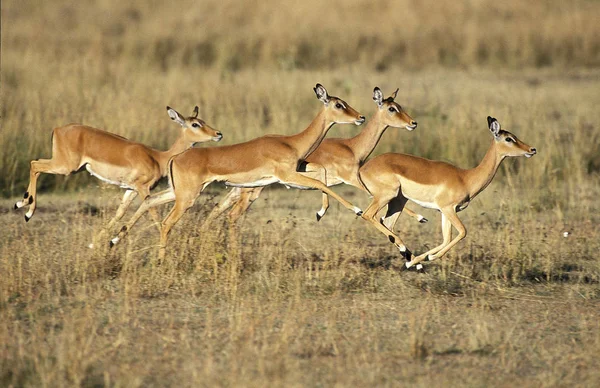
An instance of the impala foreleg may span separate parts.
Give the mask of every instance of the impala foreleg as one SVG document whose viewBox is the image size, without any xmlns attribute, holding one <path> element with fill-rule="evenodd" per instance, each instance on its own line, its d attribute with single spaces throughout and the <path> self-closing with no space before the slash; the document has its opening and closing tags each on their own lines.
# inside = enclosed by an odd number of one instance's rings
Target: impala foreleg
<svg viewBox="0 0 600 388">
<path fill-rule="evenodd" d="M 161 227 L 160 242 L 159 258 L 161 261 L 164 257 L 167 244 L 168 240 L 168 235 L 173 226 L 180 220 L 183 215 L 194 203 L 196 197 L 192 197 L 184 200 L 176 199 L 175 204 L 167 216 L 162 223 Z"/>
<path fill-rule="evenodd" d="M 150 209 L 155 207 L 175 200 L 175 194 L 171 188 L 165 190 L 154 195 L 149 196 L 145 199 L 132 217 L 127 223 L 126 225 L 122 227 L 117 236 L 113 238 L 110 242 L 111 247 L 119 242 L 123 238 L 124 238 L 131 229 L 140 218 Z"/>
<path fill-rule="evenodd" d="M 417 257 L 406 264 L 406 268 L 409 268 L 420 263 L 427 258 L 430 261 L 441 258 L 456 244 L 466 237 L 466 229 L 461 221 L 458 217 L 454 208 L 450 208 L 442 210 L 442 229 L 444 236 L 444 242 L 439 246 Z M 451 228 L 453 226 L 458 230 L 458 236 L 451 241 Z"/>
</svg>

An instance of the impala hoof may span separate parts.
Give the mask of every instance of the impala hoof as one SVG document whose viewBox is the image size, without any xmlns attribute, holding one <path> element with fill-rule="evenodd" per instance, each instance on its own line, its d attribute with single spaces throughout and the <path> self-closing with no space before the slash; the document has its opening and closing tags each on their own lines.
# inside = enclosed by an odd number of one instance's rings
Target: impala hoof
<svg viewBox="0 0 600 388">
<path fill-rule="evenodd" d="M 428 219 L 422 216 L 418 216 L 421 217 L 418 220 L 419 223 L 427 223 L 428 221 Z"/>
<path fill-rule="evenodd" d="M 109 243 L 109 247 L 111 248 L 115 246 L 119 241 L 120 240 L 119 237 L 116 237 L 112 239 Z"/>
<path fill-rule="evenodd" d="M 29 221 L 31 217 L 29 217 L 26 215 L 24 216 L 25 222 L 28 222 Z"/>
<path fill-rule="evenodd" d="M 404 251 L 400 250 L 400 254 L 402 255 L 405 260 L 410 261 L 412 257 L 412 252 L 408 249 L 406 247 Z"/>
<path fill-rule="evenodd" d="M 321 220 L 319 219 L 323 218 L 320 216 L 318 212 L 316 214 L 316 218 L 317 222 Z"/>
<path fill-rule="evenodd" d="M 13 210 L 17 210 L 19 208 L 16 203 L 15 203 L 13 207 Z"/>
<path fill-rule="evenodd" d="M 414 268 L 416 272 L 421 273 L 425 273 L 425 270 L 423 265 L 421 264 L 417 264 Z"/>
</svg>

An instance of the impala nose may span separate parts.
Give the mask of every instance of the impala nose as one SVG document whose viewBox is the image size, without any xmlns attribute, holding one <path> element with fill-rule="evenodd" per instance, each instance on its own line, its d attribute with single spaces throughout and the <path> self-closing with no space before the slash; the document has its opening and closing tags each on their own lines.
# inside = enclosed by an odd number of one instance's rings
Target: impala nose
<svg viewBox="0 0 600 388">
<path fill-rule="evenodd" d="M 531 148 L 530 151 L 531 153 L 536 154 L 537 153 L 536 148 Z"/>
<path fill-rule="evenodd" d="M 415 126 L 416 127 L 417 125 L 417 121 L 412 120 L 411 122 L 411 126 Z"/>
<path fill-rule="evenodd" d="M 357 124 L 361 124 L 364 123 L 365 119 L 365 116 L 362 115 L 361 114 L 356 122 Z"/>
<path fill-rule="evenodd" d="M 222 133 L 218 131 L 217 133 L 216 131 L 216 136 L 219 137 L 223 137 Z"/>
</svg>

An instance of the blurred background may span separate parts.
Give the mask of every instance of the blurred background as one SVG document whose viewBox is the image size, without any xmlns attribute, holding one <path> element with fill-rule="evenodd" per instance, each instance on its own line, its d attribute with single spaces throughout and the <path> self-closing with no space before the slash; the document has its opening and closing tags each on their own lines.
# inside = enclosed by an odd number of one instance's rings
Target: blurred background
<svg viewBox="0 0 600 388">
<path fill-rule="evenodd" d="M 295 133 L 306 127 L 319 107 L 311 89 L 317 81 L 369 117 L 372 111 L 371 92 L 376 84 L 387 94 L 400 87 L 398 100 L 419 123 L 418 131 L 409 134 L 395 131 L 385 136 L 375 153 L 393 150 L 449 160 L 465 167 L 477 163 L 489 141 L 484 119 L 489 114 L 541 151 L 535 162 L 527 168 L 526 179 L 548 182 L 548 174 L 575 175 L 580 181 L 600 171 L 598 118 L 600 47 L 600 2 L 587 0 L 537 2 L 478 0 L 460 2 L 364 0 L 285 2 L 218 0 L 165 2 L 98 0 L 37 2 L 39 1 L 2 1 L 2 115 L 0 193 L 6 197 L 20 193 L 27 185 L 29 160 L 51 155 L 50 129 L 72 122 L 80 122 L 112 131 L 159 148 L 167 148 L 177 134 L 163 109 L 168 104 L 188 115 L 197 104 L 204 119 L 225 134 L 223 145 L 270 133 Z M 47 176 L 40 181 L 41 190 L 71 189 L 89 181 L 82 173 L 74 179 Z M 328 136 L 351 136 L 359 129 L 338 125 Z"/>
</svg>

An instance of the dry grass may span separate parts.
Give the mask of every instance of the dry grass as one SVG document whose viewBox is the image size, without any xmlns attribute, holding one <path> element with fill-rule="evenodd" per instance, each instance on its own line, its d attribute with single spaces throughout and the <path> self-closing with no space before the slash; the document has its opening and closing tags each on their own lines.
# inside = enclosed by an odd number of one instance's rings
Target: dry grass
<svg viewBox="0 0 600 388">
<path fill-rule="evenodd" d="M 181 4 L 100 1 L 88 3 L 2 1 L 2 88 L 0 152 L 0 225 L 0 385 L 5 386 L 242 386 L 363 386 L 367 385 L 464 386 L 593 386 L 598 380 L 600 275 L 599 248 L 600 95 L 598 3 L 589 1 L 535 3 L 478 1 L 464 3 L 360 1 L 295 3 L 294 7 L 277 7 L 269 0 L 249 9 L 231 1 L 188 2 Z M 320 193 L 270 188 L 253 207 L 238 231 L 219 223 L 208 234 L 199 236 L 197 226 L 223 191 L 217 184 L 174 229 L 166 262 L 154 266 L 158 233 L 147 219 L 116 250 L 85 248 L 116 208 L 119 190 L 99 186 L 85 175 L 41 178 L 38 213 L 25 225 L 21 213 L 8 210 L 27 186 L 29 159 L 50 156 L 50 128 L 72 122 L 85 122 L 164 149 L 177 136 L 163 108 L 168 104 L 184 112 L 200 104 L 202 118 L 224 133 L 224 145 L 269 133 L 296 133 L 309 122 L 319 107 L 310 88 L 318 81 L 369 117 L 372 113 L 371 89 L 377 84 L 387 93 L 400 86 L 399 101 L 420 124 L 414 133 L 389 129 L 375 153 L 395 151 L 452 161 L 462 167 L 475 166 L 490 141 L 484 117 L 491 115 L 540 152 L 532 160 L 506 160 L 492 185 L 461 214 L 470 234 L 443 261 L 429 265 L 426 275 L 396 272 L 397 253 L 384 237 L 335 203 L 320 224 L 312 219 L 320 204 Z M 423 226 L 403 217 L 398 229 L 412 251 L 421 252 L 441 240 L 438 214 L 418 208 L 431 222 Z M 340 194 L 364 209 L 369 199 L 354 189 L 339 186 Z M 359 128 L 337 125 L 329 136 L 351 136 Z"/>
</svg>

